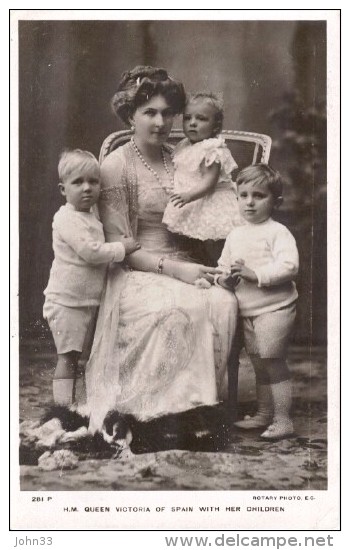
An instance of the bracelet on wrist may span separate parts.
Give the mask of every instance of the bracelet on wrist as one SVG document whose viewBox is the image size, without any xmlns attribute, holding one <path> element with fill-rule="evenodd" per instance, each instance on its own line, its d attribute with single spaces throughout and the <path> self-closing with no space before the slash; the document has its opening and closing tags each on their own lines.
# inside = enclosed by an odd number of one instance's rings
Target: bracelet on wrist
<svg viewBox="0 0 350 550">
<path fill-rule="evenodd" d="M 163 273 L 163 269 L 164 259 L 163 257 L 160 257 L 158 261 L 157 266 L 156 272 L 157 274 L 161 274 Z"/>
</svg>

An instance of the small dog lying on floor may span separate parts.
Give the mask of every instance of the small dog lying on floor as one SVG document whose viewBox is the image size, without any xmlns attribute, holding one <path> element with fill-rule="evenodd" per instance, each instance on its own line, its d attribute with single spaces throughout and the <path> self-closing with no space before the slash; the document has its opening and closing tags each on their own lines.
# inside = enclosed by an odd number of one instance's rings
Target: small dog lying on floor
<svg viewBox="0 0 350 550">
<path fill-rule="evenodd" d="M 205 405 L 182 413 L 170 414 L 144 422 L 139 421 L 131 415 L 122 415 L 116 411 L 109 412 L 105 419 L 103 430 L 104 439 L 112 445 L 125 440 L 134 454 L 174 449 L 201 451 L 217 451 L 224 448 L 228 442 L 229 434 L 229 424 L 223 406 L 210 407 Z"/>
<path fill-rule="evenodd" d="M 88 427 L 89 421 L 88 417 L 66 407 L 54 405 L 44 415 L 40 423 L 42 426 L 56 418 L 61 431 L 70 432 L 70 437 L 61 437 L 50 449 L 68 448 L 78 453 L 81 459 L 88 458 L 117 458 L 130 449 L 133 454 L 149 453 L 173 449 L 214 452 L 225 448 L 229 439 L 229 423 L 224 405 L 211 406 L 203 406 L 181 413 L 166 415 L 143 423 L 131 415 L 124 415 L 115 410 L 108 413 L 105 419 L 102 432 L 92 435 L 85 431 L 85 435 L 81 436 L 84 431 L 82 427 Z M 33 439 L 24 435 L 21 439 L 20 460 L 21 464 L 35 464 L 39 453 L 44 451 L 39 442 L 33 443 Z"/>
</svg>

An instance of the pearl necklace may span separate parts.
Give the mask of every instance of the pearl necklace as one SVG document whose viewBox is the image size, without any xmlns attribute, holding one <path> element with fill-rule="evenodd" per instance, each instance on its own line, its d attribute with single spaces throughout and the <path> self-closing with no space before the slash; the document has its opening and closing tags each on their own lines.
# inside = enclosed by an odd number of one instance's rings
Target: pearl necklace
<svg viewBox="0 0 350 550">
<path fill-rule="evenodd" d="M 137 146 L 133 137 L 130 141 L 132 146 L 142 163 L 157 180 L 160 186 L 169 194 L 173 193 L 174 179 L 171 173 L 167 164 L 163 146 L 161 149 L 162 159 L 165 170 L 171 182 L 171 187 L 169 190 L 169 186 L 163 185 L 162 181 L 159 175 L 147 162 L 143 156 L 141 152 Z"/>
</svg>

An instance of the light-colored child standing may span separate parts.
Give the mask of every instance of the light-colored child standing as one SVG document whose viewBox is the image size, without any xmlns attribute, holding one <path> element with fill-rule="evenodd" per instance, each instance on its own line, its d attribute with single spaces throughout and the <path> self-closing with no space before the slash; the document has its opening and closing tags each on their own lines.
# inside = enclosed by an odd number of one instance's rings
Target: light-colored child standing
<svg viewBox="0 0 350 550">
<path fill-rule="evenodd" d="M 66 204 L 59 209 L 53 220 L 53 241 L 54 259 L 51 269 L 48 285 L 44 292 L 45 298 L 43 316 L 48 321 L 55 342 L 58 358 L 53 381 L 53 392 L 54 400 L 57 404 L 70 405 L 74 402 L 78 361 L 82 351 L 89 327 L 95 316 L 102 291 L 108 262 L 121 262 L 125 256 L 140 247 L 132 238 L 124 238 L 122 242 L 106 243 L 101 223 L 92 211 L 92 206 L 97 202 L 100 192 L 100 171 L 98 162 L 92 153 L 77 149 L 62 153 L 58 166 L 60 192 L 66 199 Z"/>
<path fill-rule="evenodd" d="M 173 157 L 175 170 L 174 177 L 174 192 L 164 213 L 163 221 L 171 232 L 177 233 L 197 240 L 198 249 L 204 249 L 205 260 L 216 266 L 224 244 L 224 240 L 232 229 L 241 223 L 231 173 L 237 166 L 223 138 L 220 134 L 223 123 L 223 105 L 216 95 L 209 93 L 198 93 L 189 97 L 185 109 L 183 117 L 183 128 L 186 138 L 176 146 Z"/>
<path fill-rule="evenodd" d="M 244 168 L 237 176 L 238 203 L 241 214 L 248 223 L 234 229 L 227 238 L 221 257 L 218 264 L 224 273 L 217 276 L 216 283 L 236 293 L 243 322 L 245 347 L 255 369 L 258 409 L 256 415 L 234 423 L 240 429 L 254 429 L 268 426 L 261 436 L 265 440 L 275 440 L 292 435 L 294 430 L 289 414 L 292 400 L 290 374 L 286 361 L 287 347 L 293 330 L 296 310 L 296 301 L 298 296 L 294 280 L 298 272 L 299 259 L 295 239 L 286 227 L 270 218 L 273 212 L 282 202 L 282 182 L 279 173 L 263 163 Z"/>
</svg>

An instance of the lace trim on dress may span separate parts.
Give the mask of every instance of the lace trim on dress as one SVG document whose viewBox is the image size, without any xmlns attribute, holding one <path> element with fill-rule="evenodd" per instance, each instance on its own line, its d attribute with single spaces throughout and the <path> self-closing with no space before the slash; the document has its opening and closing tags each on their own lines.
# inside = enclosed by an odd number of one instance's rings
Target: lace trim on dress
<svg viewBox="0 0 350 550">
<path fill-rule="evenodd" d="M 222 172 L 226 175 L 230 176 L 231 172 L 238 167 L 229 150 L 226 145 L 219 148 L 210 150 L 205 153 L 204 160 L 205 166 L 208 167 L 215 163 L 220 163 Z"/>
<path fill-rule="evenodd" d="M 138 209 L 138 186 L 135 159 L 136 154 L 130 142 L 125 148 L 126 168 L 124 175 L 123 185 L 126 187 L 128 195 L 129 212 L 130 220 L 131 224 L 133 224 L 137 217 Z"/>
<path fill-rule="evenodd" d="M 124 146 L 125 165 L 122 174 L 120 183 L 116 186 L 109 187 L 101 190 L 100 201 L 106 202 L 118 211 L 122 209 L 123 204 L 128 206 L 129 218 L 131 225 L 135 231 L 137 221 L 138 207 L 138 187 L 135 160 L 132 147 L 130 143 L 129 143 Z"/>
<path fill-rule="evenodd" d="M 125 201 L 125 188 L 113 186 L 102 190 L 100 196 L 100 201 L 108 202 L 115 210 L 119 209 L 121 204 Z"/>
<path fill-rule="evenodd" d="M 198 169 L 203 161 L 207 167 L 215 162 L 220 163 L 222 174 L 229 176 L 234 169 L 237 168 L 237 164 L 233 158 L 229 149 L 226 144 L 224 138 L 221 136 L 213 138 L 209 138 L 197 143 L 192 144 L 187 137 L 179 143 L 175 149 L 174 158 L 174 164 L 176 169 L 180 169 L 186 168 L 187 171 L 194 171 Z"/>
</svg>

